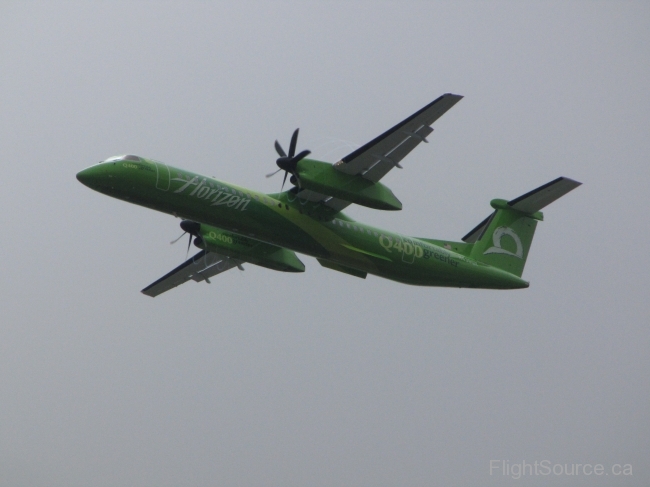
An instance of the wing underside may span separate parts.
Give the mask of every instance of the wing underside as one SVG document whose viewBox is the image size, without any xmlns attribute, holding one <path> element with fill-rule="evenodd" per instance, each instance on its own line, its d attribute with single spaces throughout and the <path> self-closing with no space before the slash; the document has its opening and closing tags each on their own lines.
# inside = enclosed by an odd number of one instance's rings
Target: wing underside
<svg viewBox="0 0 650 487">
<path fill-rule="evenodd" d="M 213 252 L 207 252 L 203 250 L 192 257 L 141 291 L 143 294 L 154 297 L 182 284 L 190 280 L 198 282 L 205 281 L 209 283 L 209 278 L 226 271 L 232 268 L 241 266 L 243 261 L 220 255 Z"/>
<path fill-rule="evenodd" d="M 366 144 L 343 158 L 334 165 L 336 169 L 347 174 L 359 175 L 376 183 L 394 167 L 402 167 L 398 164 L 407 155 L 421 142 L 427 142 L 426 138 L 433 130 L 430 126 L 460 100 L 462 96 L 449 93 L 441 96 L 404 120 Z"/>
</svg>

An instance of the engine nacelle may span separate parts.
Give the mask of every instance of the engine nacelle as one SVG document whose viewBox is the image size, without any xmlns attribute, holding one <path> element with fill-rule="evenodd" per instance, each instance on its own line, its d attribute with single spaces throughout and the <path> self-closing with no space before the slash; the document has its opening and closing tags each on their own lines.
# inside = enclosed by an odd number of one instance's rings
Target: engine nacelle
<svg viewBox="0 0 650 487">
<path fill-rule="evenodd" d="M 262 242 L 226 231 L 206 224 L 201 224 L 194 243 L 198 247 L 219 254 L 241 260 L 274 270 L 289 272 L 305 272 L 305 267 L 294 252 L 284 248 Z"/>
<path fill-rule="evenodd" d="M 308 189 L 319 193 L 338 198 L 371 208 L 386 210 L 402 210 L 402 205 L 389 188 L 379 182 L 374 182 L 357 175 L 349 175 L 335 169 L 332 164 L 309 159 L 303 159 L 297 163 L 297 172 L 300 180 L 300 184 L 303 189 Z"/>
</svg>

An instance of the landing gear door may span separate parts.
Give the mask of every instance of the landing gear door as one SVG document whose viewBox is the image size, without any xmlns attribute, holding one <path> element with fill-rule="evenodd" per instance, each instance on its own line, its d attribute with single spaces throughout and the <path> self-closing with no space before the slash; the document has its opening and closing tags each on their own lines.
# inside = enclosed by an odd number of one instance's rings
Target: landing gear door
<svg viewBox="0 0 650 487">
<path fill-rule="evenodd" d="M 158 161 L 154 161 L 156 166 L 157 173 L 156 188 L 162 191 L 168 191 L 170 187 L 170 171 L 167 165 Z"/>
</svg>

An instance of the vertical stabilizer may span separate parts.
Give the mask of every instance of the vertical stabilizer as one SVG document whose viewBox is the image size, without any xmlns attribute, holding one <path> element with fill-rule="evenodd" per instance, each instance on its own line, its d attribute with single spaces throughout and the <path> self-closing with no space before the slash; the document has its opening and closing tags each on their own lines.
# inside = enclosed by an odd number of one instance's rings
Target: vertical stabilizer
<svg viewBox="0 0 650 487">
<path fill-rule="evenodd" d="M 496 199 L 491 201 L 491 205 L 495 210 L 492 214 L 466 235 L 462 241 L 475 244 L 470 254 L 471 258 L 521 277 L 526 262 L 538 220 L 543 220 L 541 209 L 575 188 L 582 183 L 561 177 L 542 186 L 511 201 Z"/>
</svg>

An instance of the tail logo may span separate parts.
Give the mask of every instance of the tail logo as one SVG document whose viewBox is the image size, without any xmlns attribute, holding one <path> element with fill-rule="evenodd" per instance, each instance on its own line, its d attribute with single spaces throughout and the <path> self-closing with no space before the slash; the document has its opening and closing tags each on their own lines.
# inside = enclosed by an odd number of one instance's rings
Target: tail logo
<svg viewBox="0 0 650 487">
<path fill-rule="evenodd" d="M 493 242 L 494 246 L 486 250 L 483 254 L 503 254 L 513 256 L 522 259 L 523 257 L 523 246 L 519 237 L 510 227 L 498 227 L 493 234 Z M 501 239 L 506 235 L 510 236 L 514 241 L 516 245 L 516 252 L 514 253 L 502 248 L 501 245 Z"/>
</svg>

